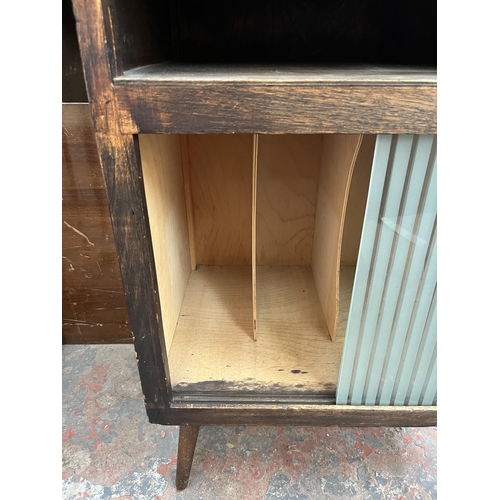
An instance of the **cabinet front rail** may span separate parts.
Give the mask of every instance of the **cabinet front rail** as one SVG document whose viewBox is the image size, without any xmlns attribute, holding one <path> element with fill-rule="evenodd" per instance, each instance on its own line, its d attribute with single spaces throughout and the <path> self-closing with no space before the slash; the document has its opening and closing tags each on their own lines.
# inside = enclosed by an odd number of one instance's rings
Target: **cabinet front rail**
<svg viewBox="0 0 500 500">
<path fill-rule="evenodd" d="M 176 404 L 167 409 L 147 409 L 150 422 L 166 425 L 179 425 L 187 423 L 191 425 L 274 425 L 327 426 L 372 427 L 382 426 L 409 427 L 424 427 L 437 425 L 437 406 L 409 406 L 405 407 L 385 406 L 373 406 L 369 407 L 341 405 L 330 406 L 320 405 L 305 405 L 301 406 L 269 405 L 192 405 Z"/>
</svg>

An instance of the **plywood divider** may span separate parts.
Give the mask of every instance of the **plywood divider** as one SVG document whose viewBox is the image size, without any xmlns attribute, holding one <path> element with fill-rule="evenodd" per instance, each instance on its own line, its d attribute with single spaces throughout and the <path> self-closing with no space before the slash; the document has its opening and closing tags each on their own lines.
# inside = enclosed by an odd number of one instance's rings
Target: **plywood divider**
<svg viewBox="0 0 500 500">
<path fill-rule="evenodd" d="M 257 291 L 256 276 L 256 268 L 257 262 L 256 258 L 257 238 L 257 176 L 258 154 L 258 142 L 259 138 L 258 134 L 253 134 L 252 167 L 252 287 L 253 319 L 253 335 L 254 341 L 257 340 L 257 302 L 256 295 Z"/>
<path fill-rule="evenodd" d="M 373 150 L 372 137 L 363 143 L 362 135 L 327 135 L 323 137 L 307 136 L 296 138 L 290 136 L 264 137 L 255 134 L 244 136 L 140 135 L 140 141 L 146 192 L 167 348 L 171 345 L 190 273 L 197 265 L 226 266 L 251 264 L 252 316 L 252 337 L 257 340 L 259 292 L 257 285 L 257 265 L 311 265 L 319 301 L 331 339 L 335 340 L 339 311 L 340 262 L 344 224 L 350 187 L 356 162 L 367 163 Z M 288 256 L 281 261 L 283 253 Z"/>
<path fill-rule="evenodd" d="M 356 266 L 363 223 L 370 180 L 375 144 L 377 135 L 364 135 L 362 142 L 357 158 L 350 185 L 346 210 L 343 235 L 342 237 L 341 266 Z"/>
<path fill-rule="evenodd" d="M 322 306 L 331 339 L 335 340 L 339 311 L 340 260 L 342 244 L 342 238 L 349 190 L 354 168 L 362 141 L 362 135 L 328 135 L 323 136 L 323 145 L 318 188 L 312 259 L 311 264 L 320 302 Z"/>
<path fill-rule="evenodd" d="M 188 222 L 186 214 L 186 205 L 183 186 L 183 169 L 179 136 L 175 135 L 139 135 L 144 184 L 157 278 L 164 334 L 167 351 L 170 350 L 189 278 L 191 272 L 188 229 Z"/>
<path fill-rule="evenodd" d="M 191 269 L 196 271 L 196 249 L 194 229 L 193 207 L 191 185 L 190 167 L 189 158 L 188 137 L 185 135 L 180 135 L 181 155 L 183 171 L 184 187 L 184 194 L 185 198 L 187 219 L 189 243 L 190 257 Z"/>
</svg>

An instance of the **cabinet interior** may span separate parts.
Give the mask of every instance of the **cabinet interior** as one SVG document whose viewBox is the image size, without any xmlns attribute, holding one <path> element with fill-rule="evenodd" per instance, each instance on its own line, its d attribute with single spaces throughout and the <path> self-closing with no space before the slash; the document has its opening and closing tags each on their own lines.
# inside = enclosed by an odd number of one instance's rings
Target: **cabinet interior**
<svg viewBox="0 0 500 500">
<path fill-rule="evenodd" d="M 107 22 L 108 38 L 113 45 L 113 54 L 116 59 L 116 74 L 120 76 L 132 70 L 149 65 L 160 65 L 158 71 L 186 71 L 186 65 L 243 64 L 322 64 L 361 65 L 365 64 L 436 67 L 437 25 L 436 3 L 429 0 L 403 3 L 392 0 L 357 1 L 325 0 L 274 2 L 255 0 L 251 2 L 208 2 L 200 0 L 150 0 L 146 2 L 137 0 L 102 0 Z"/>
<path fill-rule="evenodd" d="M 341 356 L 376 136 L 343 135 L 139 135 L 142 169 L 171 382 L 174 395 L 212 394 L 269 395 L 312 395 L 334 397 Z"/>
</svg>

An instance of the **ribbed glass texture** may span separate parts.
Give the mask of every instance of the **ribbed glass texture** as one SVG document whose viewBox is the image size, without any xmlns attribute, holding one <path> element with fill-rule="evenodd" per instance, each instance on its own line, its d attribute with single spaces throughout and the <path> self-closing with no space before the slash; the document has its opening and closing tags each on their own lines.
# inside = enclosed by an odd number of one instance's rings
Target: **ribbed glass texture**
<svg viewBox="0 0 500 500">
<path fill-rule="evenodd" d="M 350 308 L 336 398 L 337 404 L 365 405 L 436 405 L 436 308 L 437 294 L 436 243 L 437 235 L 436 190 L 436 135 L 378 135 L 376 143 L 372 171 Z"/>
</svg>

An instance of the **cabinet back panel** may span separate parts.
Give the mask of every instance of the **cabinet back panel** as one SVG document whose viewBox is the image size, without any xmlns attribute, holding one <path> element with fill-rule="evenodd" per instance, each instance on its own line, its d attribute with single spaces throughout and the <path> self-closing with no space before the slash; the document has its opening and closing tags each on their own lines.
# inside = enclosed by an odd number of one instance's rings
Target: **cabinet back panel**
<svg viewBox="0 0 500 500">
<path fill-rule="evenodd" d="M 190 63 L 296 63 L 318 64 L 323 63 L 359 65 L 363 64 L 436 66 L 437 31 L 436 1 L 404 2 L 393 0 L 354 0 L 347 2 L 340 0 L 290 0 L 283 2 L 258 0 L 233 2 L 209 2 L 198 0 L 103 0 L 103 9 L 107 23 L 107 36 L 118 72 L 152 63 L 171 61 Z"/>
<path fill-rule="evenodd" d="M 193 206 L 194 229 L 197 264 L 208 265 L 251 265 L 252 195 L 252 135 L 188 135 L 188 152 L 189 156 L 191 189 Z"/>
<path fill-rule="evenodd" d="M 257 195 L 257 265 L 310 265 L 312 252 L 319 170 L 321 155 L 322 137 L 318 135 L 259 135 L 259 141 Z"/>
<path fill-rule="evenodd" d="M 348 2 L 340 0 L 307 0 L 267 1 L 263 0 L 220 2 L 208 2 L 201 0 L 170 0 L 173 40 L 178 60 L 188 62 L 311 62 L 398 64 L 436 64 L 436 2 L 431 0 L 402 2 L 395 0 L 352 0 Z M 168 27 L 168 19 L 158 19 L 159 23 Z"/>
</svg>

